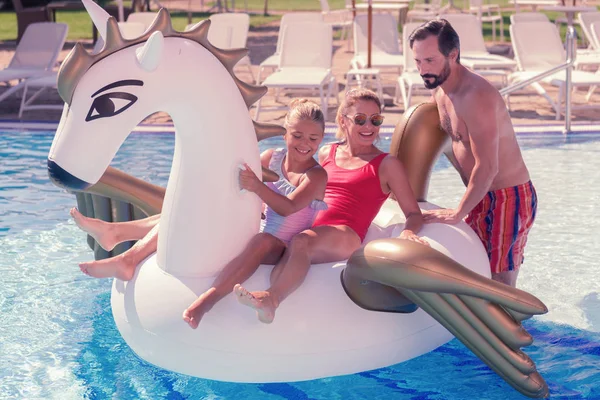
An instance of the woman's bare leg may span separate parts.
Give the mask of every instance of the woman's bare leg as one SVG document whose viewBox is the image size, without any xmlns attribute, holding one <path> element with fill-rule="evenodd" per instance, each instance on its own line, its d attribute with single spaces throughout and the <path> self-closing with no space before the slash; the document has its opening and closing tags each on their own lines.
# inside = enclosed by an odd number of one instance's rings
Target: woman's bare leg
<svg viewBox="0 0 600 400">
<path fill-rule="evenodd" d="M 150 231 L 147 235 L 140 240 L 131 248 L 125 252 L 112 258 L 96 261 L 80 263 L 79 266 L 82 272 L 90 276 L 98 278 L 103 278 L 114 277 L 126 281 L 130 280 L 133 278 L 137 265 L 147 257 L 156 252 L 159 226 L 157 223 Z"/>
<path fill-rule="evenodd" d="M 132 240 L 139 240 L 145 237 L 155 225 L 159 222 L 160 214 L 139 220 L 124 222 L 108 222 L 93 218 L 86 217 L 79 212 L 76 208 L 71 208 L 70 213 L 78 227 L 93 237 L 103 249 L 110 251 L 119 243 Z"/>
<path fill-rule="evenodd" d="M 235 286 L 234 291 L 241 303 L 255 309 L 261 322 L 270 323 L 274 320 L 275 311 L 281 302 L 298 288 L 304 280 L 312 262 L 319 263 L 338 261 L 348 258 L 361 245 L 360 238 L 349 227 L 320 226 L 300 233 L 293 238 L 282 260 L 275 268 L 279 270 L 272 275 L 274 279 L 270 288 L 265 291 L 249 292 L 240 285 Z"/>
<path fill-rule="evenodd" d="M 204 314 L 210 310 L 215 304 L 227 295 L 232 292 L 234 285 L 246 281 L 257 269 L 261 263 L 274 264 L 280 259 L 285 249 L 285 244 L 280 240 L 269 234 L 261 233 L 253 237 L 242 253 L 235 258 L 225 266 L 214 282 L 212 287 L 198 297 L 183 313 L 183 318 L 193 329 L 197 328 Z"/>
</svg>

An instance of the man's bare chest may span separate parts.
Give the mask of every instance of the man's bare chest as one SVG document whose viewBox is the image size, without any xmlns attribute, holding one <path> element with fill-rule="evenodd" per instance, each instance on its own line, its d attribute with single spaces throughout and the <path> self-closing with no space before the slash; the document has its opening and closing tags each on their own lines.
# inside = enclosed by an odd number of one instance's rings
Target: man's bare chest
<svg viewBox="0 0 600 400">
<path fill-rule="evenodd" d="M 468 134 L 467 127 L 457 115 L 455 110 L 450 101 L 438 100 L 438 110 L 440 121 L 440 127 L 449 135 L 453 142 L 463 142 L 468 141 Z"/>
</svg>

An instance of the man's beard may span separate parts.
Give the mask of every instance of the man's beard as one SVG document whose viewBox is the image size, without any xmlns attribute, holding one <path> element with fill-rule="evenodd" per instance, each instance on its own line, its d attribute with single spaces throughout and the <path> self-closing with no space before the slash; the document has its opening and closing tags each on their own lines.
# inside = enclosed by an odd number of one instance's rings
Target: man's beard
<svg viewBox="0 0 600 400">
<path fill-rule="evenodd" d="M 424 82 L 424 86 L 428 89 L 432 89 L 436 88 L 445 82 L 449 76 L 451 72 L 448 59 L 446 61 L 443 69 L 439 75 L 429 74 L 420 75 L 422 76 Z M 434 80 L 432 82 L 425 80 L 428 78 L 432 78 Z"/>
</svg>

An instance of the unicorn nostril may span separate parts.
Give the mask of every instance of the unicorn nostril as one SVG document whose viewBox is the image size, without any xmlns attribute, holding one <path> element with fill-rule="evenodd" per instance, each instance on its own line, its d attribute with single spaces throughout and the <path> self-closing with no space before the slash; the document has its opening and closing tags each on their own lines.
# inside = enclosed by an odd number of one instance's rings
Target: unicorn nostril
<svg viewBox="0 0 600 400">
<path fill-rule="evenodd" d="M 83 190 L 91 186 L 91 184 L 80 179 L 74 176 L 65 170 L 52 160 L 48 159 L 47 166 L 48 164 L 48 171 L 49 177 L 52 182 L 59 187 L 67 189 Z"/>
</svg>

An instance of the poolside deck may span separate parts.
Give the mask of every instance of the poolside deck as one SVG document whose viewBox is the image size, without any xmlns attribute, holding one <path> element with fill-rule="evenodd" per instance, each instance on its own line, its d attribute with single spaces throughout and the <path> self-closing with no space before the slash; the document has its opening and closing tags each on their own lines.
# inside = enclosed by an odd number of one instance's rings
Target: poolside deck
<svg viewBox="0 0 600 400">
<path fill-rule="evenodd" d="M 515 125 L 563 125 L 564 121 L 556 121 L 553 110 L 545 99 L 531 90 L 527 90 L 511 95 L 511 115 Z M 252 77 L 246 67 L 240 67 L 235 71 L 242 80 L 253 82 L 259 63 L 275 51 L 279 23 L 275 22 L 250 31 L 248 41 L 253 72 Z M 51 123 L 60 120 L 60 111 L 44 110 L 25 111 L 22 119 L 17 118 L 21 97 L 12 96 L 0 104 L 0 121 L 20 121 L 27 122 L 42 121 Z M 345 89 L 345 74 L 349 67 L 349 62 L 353 53 L 349 51 L 345 42 L 334 40 L 333 70 L 339 85 L 341 98 Z M 600 90 L 592 96 L 591 103 L 599 105 L 598 109 L 573 110 L 572 124 L 600 124 Z M 392 102 L 394 91 L 391 87 L 385 90 L 386 104 L 384 112 L 386 119 L 386 125 L 396 124 L 401 118 L 404 111 L 404 106 Z M 0 42 L 0 65 L 7 65 L 14 53 L 15 42 Z M 261 111 L 260 120 L 264 122 L 282 123 L 285 110 L 279 111 Z M 144 124 L 171 124 L 170 117 L 164 113 L 156 113 L 145 119 Z M 269 92 L 263 101 L 265 107 L 287 104 L 293 97 L 286 95 L 280 96 L 279 103 L 275 103 L 273 93 Z M 505 43 L 488 44 L 491 53 L 510 55 L 510 43 Z M 35 102 L 60 104 L 61 101 L 56 91 L 48 91 Z M 573 105 L 586 104 L 585 97 L 586 91 L 581 90 L 573 92 Z M 74 42 L 68 42 L 58 60 L 63 60 L 74 45 Z M 383 74 L 384 85 L 394 85 L 395 76 Z M 413 97 L 413 105 L 427 100 L 428 96 L 418 95 Z M 548 85 L 544 85 L 550 95 L 556 99 L 557 89 Z M 328 121 L 333 122 L 335 117 L 335 106 L 331 105 Z M 88 42 L 85 47 L 91 49 L 92 43 Z M 4 86 L 0 86 L 0 93 L 6 90 Z M 301 93 L 293 95 L 311 97 Z M 251 115 L 254 116 L 254 109 L 250 109 Z"/>
</svg>

